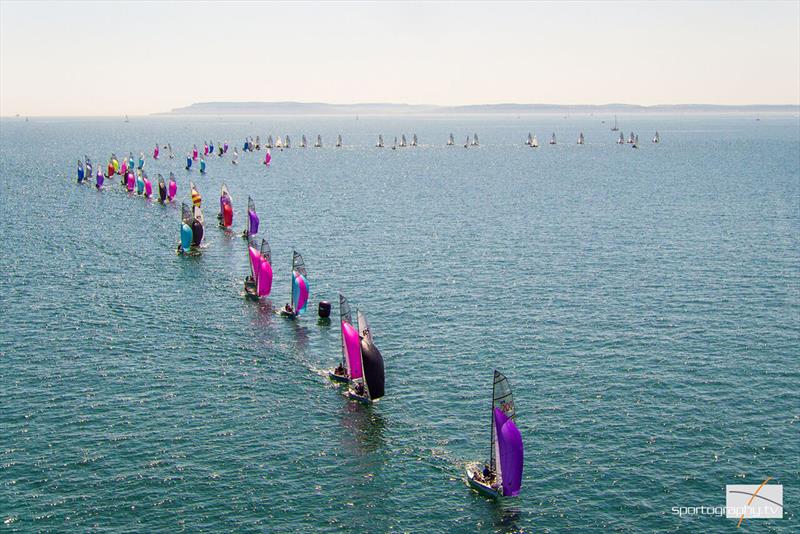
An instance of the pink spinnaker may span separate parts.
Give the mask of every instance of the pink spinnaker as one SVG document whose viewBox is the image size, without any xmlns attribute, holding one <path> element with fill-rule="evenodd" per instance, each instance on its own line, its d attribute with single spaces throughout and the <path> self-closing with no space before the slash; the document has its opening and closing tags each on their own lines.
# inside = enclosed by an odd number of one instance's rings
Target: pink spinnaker
<svg viewBox="0 0 800 534">
<path fill-rule="evenodd" d="M 262 260 L 259 266 L 260 270 L 257 282 L 257 292 L 259 297 L 268 296 L 271 290 L 273 275 L 272 269 L 270 263 L 266 260 Z"/>
<path fill-rule="evenodd" d="M 341 326 L 342 330 L 342 335 L 345 342 L 345 348 L 351 379 L 356 379 L 362 377 L 361 356 L 361 347 L 359 335 L 357 329 L 345 321 L 343 321 Z"/>
</svg>

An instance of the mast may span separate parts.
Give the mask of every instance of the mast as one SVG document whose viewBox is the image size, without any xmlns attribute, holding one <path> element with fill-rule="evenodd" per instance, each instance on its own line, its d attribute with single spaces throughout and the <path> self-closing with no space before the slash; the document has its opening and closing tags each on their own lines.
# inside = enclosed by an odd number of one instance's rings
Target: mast
<svg viewBox="0 0 800 534">
<path fill-rule="evenodd" d="M 340 324 L 340 332 L 342 347 L 342 365 L 347 371 L 347 376 L 350 377 L 350 367 L 347 355 L 346 344 L 344 336 L 343 326 L 341 323 L 345 322 L 352 323 L 352 313 L 346 298 L 340 293 L 339 296 Z"/>
</svg>

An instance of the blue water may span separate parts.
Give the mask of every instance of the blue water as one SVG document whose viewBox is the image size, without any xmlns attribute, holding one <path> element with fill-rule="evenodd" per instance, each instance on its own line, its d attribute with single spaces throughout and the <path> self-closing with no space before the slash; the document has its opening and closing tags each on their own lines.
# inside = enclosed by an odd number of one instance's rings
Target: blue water
<svg viewBox="0 0 800 534">
<path fill-rule="evenodd" d="M 3 119 L 0 126 L 0 521 L 10 531 L 106 529 L 137 532 L 188 530 L 487 532 L 592 530 L 730 532 L 735 519 L 675 516 L 673 506 L 723 506 L 726 484 L 758 484 L 768 476 L 784 486 L 784 520 L 749 520 L 743 526 L 769 532 L 797 532 L 800 471 L 800 122 L 796 116 L 704 116 L 620 116 L 621 128 L 640 133 L 641 150 L 614 144 L 616 136 L 598 117 L 210 118 L 56 119 Z M 338 327 L 318 323 L 313 313 L 292 324 L 272 312 L 289 300 L 292 248 L 304 253 L 314 304 L 342 293 L 367 314 L 387 366 L 387 396 L 372 407 L 352 403 L 323 376 L 341 354 Z M 192 178 L 204 196 L 207 247 L 199 257 L 177 256 L 180 209 L 130 196 L 113 177 L 102 192 L 75 183 L 75 161 L 87 153 L 96 166 L 130 151 L 146 153 L 149 176 L 175 171 L 182 200 Z M 497 504 L 471 492 L 464 483 L 464 466 L 487 457 L 491 378 L 496 367 L 510 377 L 526 451 L 522 495 Z M 253 196 L 270 236 L 275 274 L 272 297 L 261 305 L 244 300 L 242 281 L 248 271 L 245 241 L 216 227 L 219 187 L 224 180 L 234 197 L 236 230 L 242 229 L 247 195 Z M 208 175 L 183 171 L 186 150 L 210 137 L 239 146 L 246 135 L 289 134 L 294 142 L 322 133 L 327 147 L 273 151 L 272 167 L 262 166 L 263 152 L 208 161 Z M 378 132 L 389 142 L 400 133 L 418 133 L 422 147 L 394 151 L 373 148 Z M 479 132 L 481 148 L 444 147 L 451 130 L 460 144 L 468 133 Z M 177 158 L 154 161 L 149 157 L 155 142 L 173 144 Z M 544 146 L 535 151 L 522 145 L 531 130 Z M 587 146 L 574 145 L 580 130 L 586 134 Z M 331 147 L 339 131 L 347 147 Z M 561 144 L 545 144 L 554 130 Z M 648 142 L 657 128 L 663 143 Z"/>
</svg>

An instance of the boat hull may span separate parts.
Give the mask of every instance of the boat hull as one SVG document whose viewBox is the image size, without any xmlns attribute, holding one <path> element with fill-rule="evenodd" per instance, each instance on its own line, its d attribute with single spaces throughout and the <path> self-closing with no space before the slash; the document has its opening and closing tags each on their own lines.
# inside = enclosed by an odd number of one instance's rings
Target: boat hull
<svg viewBox="0 0 800 534">
<path fill-rule="evenodd" d="M 355 400 L 364 404 L 371 404 L 372 400 L 364 396 L 359 395 L 354 392 L 355 391 L 349 390 L 348 390 L 346 394 L 346 396 L 350 399 Z"/>
<path fill-rule="evenodd" d="M 499 492 L 488 485 L 478 481 L 474 477 L 474 471 L 467 467 L 466 471 L 468 483 L 471 488 L 484 495 L 493 498 L 498 499 L 503 496 Z"/>
<path fill-rule="evenodd" d="M 336 374 L 334 371 L 328 371 L 328 377 L 331 381 L 343 384 L 349 383 L 350 381 L 348 377 L 341 375 Z"/>
</svg>

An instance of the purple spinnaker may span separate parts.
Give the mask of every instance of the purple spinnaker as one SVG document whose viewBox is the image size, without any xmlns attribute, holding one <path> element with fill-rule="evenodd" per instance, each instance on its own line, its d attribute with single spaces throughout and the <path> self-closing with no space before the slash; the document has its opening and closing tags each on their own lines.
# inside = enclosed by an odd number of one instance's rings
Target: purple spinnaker
<svg viewBox="0 0 800 534">
<path fill-rule="evenodd" d="M 259 218 L 255 211 L 248 210 L 249 222 L 249 235 L 254 235 L 258 233 L 259 223 Z"/>
<path fill-rule="evenodd" d="M 512 420 L 499 408 L 494 408 L 496 436 L 499 453 L 499 460 L 501 465 L 503 496 L 517 496 L 520 490 L 524 459 L 523 443 L 520 432 Z"/>
</svg>

